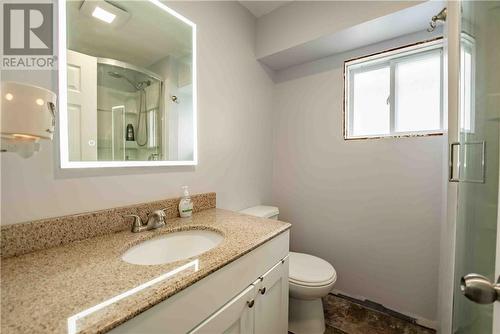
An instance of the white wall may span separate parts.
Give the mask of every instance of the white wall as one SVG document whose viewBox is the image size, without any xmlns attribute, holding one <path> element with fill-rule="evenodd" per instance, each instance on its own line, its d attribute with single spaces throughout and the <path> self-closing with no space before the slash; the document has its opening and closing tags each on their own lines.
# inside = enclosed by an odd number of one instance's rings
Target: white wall
<svg viewBox="0 0 500 334">
<path fill-rule="evenodd" d="M 286 5 L 258 19 L 256 51 L 257 59 L 292 47 L 341 30 L 415 5 L 424 1 L 293 1 Z"/>
<path fill-rule="evenodd" d="M 273 181 L 273 204 L 280 206 L 280 218 L 292 223 L 291 249 L 315 254 L 331 262 L 339 274 L 335 288 L 351 295 L 370 299 L 398 311 L 431 321 L 426 325 L 435 325 L 438 281 L 440 225 L 442 217 L 443 165 L 443 146 L 446 136 L 373 140 L 344 141 L 342 133 L 343 60 L 410 43 L 428 35 L 416 34 L 300 66 L 277 74 L 279 81 L 275 89 L 274 114 L 274 137 L 275 153 Z"/>
<path fill-rule="evenodd" d="M 255 18 L 236 2 L 177 2 L 170 5 L 198 25 L 198 69 L 199 165 L 195 167 L 177 168 L 145 168 L 97 171 L 60 171 L 57 167 L 56 142 L 42 144 L 42 151 L 28 161 L 11 154 L 2 154 L 1 223 L 8 224 L 35 219 L 117 206 L 180 195 L 180 186 L 186 184 L 191 186 L 193 192 L 217 191 L 218 207 L 232 209 L 240 209 L 255 203 L 268 202 L 271 196 L 272 148 L 269 144 L 272 140 L 271 113 L 273 84 L 254 56 Z M 56 73 L 40 72 L 2 72 L 2 80 L 14 79 L 28 81 L 56 90 Z"/>
</svg>

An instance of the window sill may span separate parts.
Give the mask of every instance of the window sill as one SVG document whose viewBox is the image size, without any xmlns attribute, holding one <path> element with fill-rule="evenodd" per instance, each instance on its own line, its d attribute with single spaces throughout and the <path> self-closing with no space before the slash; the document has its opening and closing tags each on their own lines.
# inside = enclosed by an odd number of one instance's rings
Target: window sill
<svg viewBox="0 0 500 334">
<path fill-rule="evenodd" d="M 367 140 L 374 139 L 392 139 L 405 138 L 424 137 L 442 136 L 446 133 L 444 131 L 440 131 L 438 132 L 414 133 L 405 133 L 397 134 L 385 135 L 371 136 L 367 136 L 361 137 L 363 136 L 355 137 L 348 137 L 344 136 L 344 140 L 347 141 Z"/>
</svg>

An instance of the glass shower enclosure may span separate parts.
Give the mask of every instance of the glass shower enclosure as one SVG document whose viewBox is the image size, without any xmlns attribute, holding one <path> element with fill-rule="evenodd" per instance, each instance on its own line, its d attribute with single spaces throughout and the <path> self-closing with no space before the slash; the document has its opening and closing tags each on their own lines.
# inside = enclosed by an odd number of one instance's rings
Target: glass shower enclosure
<svg viewBox="0 0 500 334">
<path fill-rule="evenodd" d="M 164 82 L 159 76 L 152 72 L 127 63 L 111 59 L 97 58 L 97 160 L 101 161 L 146 160 L 162 160 L 162 140 L 161 136 L 164 116 L 161 100 Z"/>
<path fill-rule="evenodd" d="M 499 277 L 500 263 L 498 257 L 498 203 L 499 181 L 500 69 L 500 3 L 493 1 L 461 1 L 460 69 L 460 91 L 459 140 L 451 145 L 450 151 L 456 158 L 451 160 L 453 166 L 458 166 L 456 173 L 451 173 L 450 181 L 458 183 L 458 195 L 456 229 L 454 301 L 453 312 L 453 333 L 468 334 L 481 334 L 500 333 L 500 302 L 494 300 L 495 292 L 494 285 Z"/>
</svg>

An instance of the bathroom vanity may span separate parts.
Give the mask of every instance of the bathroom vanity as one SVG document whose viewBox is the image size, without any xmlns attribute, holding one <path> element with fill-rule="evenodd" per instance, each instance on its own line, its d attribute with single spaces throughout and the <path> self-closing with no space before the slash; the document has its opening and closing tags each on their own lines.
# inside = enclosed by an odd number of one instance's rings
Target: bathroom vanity
<svg viewBox="0 0 500 334">
<path fill-rule="evenodd" d="M 114 329 L 110 333 L 205 333 L 286 333 L 288 320 L 288 245 L 289 233 L 288 231 L 264 243 L 249 253 L 208 276 L 195 284 L 144 312 Z"/>
<path fill-rule="evenodd" d="M 190 219 L 175 218 L 178 199 L 169 200 L 72 216 L 62 217 L 2 227 L 1 298 L 1 333 L 8 333 L 152 333 L 286 333 L 288 313 L 288 257 L 290 224 L 215 208 L 215 194 L 193 196 L 196 212 Z M 181 236 L 183 246 L 167 248 L 165 252 L 180 256 L 171 262 L 149 265 L 129 263 L 135 261 L 150 260 L 147 250 L 133 258 L 125 256 L 130 250 L 157 239 L 167 239 L 171 236 Z M 140 214 L 166 206 L 166 226 L 155 230 L 134 233 L 130 232 L 130 221 L 124 222 L 121 214 L 135 212 Z M 188 252 L 204 244 L 197 238 L 205 235 L 218 235 L 213 248 L 194 256 Z"/>
</svg>

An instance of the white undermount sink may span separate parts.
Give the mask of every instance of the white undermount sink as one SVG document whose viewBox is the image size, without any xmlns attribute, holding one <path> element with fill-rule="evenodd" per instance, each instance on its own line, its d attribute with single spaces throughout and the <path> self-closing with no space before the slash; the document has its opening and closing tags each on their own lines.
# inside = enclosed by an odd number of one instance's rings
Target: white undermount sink
<svg viewBox="0 0 500 334">
<path fill-rule="evenodd" d="M 184 231 L 174 232 L 149 240 L 143 242 L 131 248 L 124 253 L 122 257 L 124 261 L 132 264 L 145 265 L 158 265 L 185 259 L 199 255 L 215 247 L 223 241 L 224 237 L 220 234 L 216 232 L 208 230 L 188 230 Z"/>
</svg>

